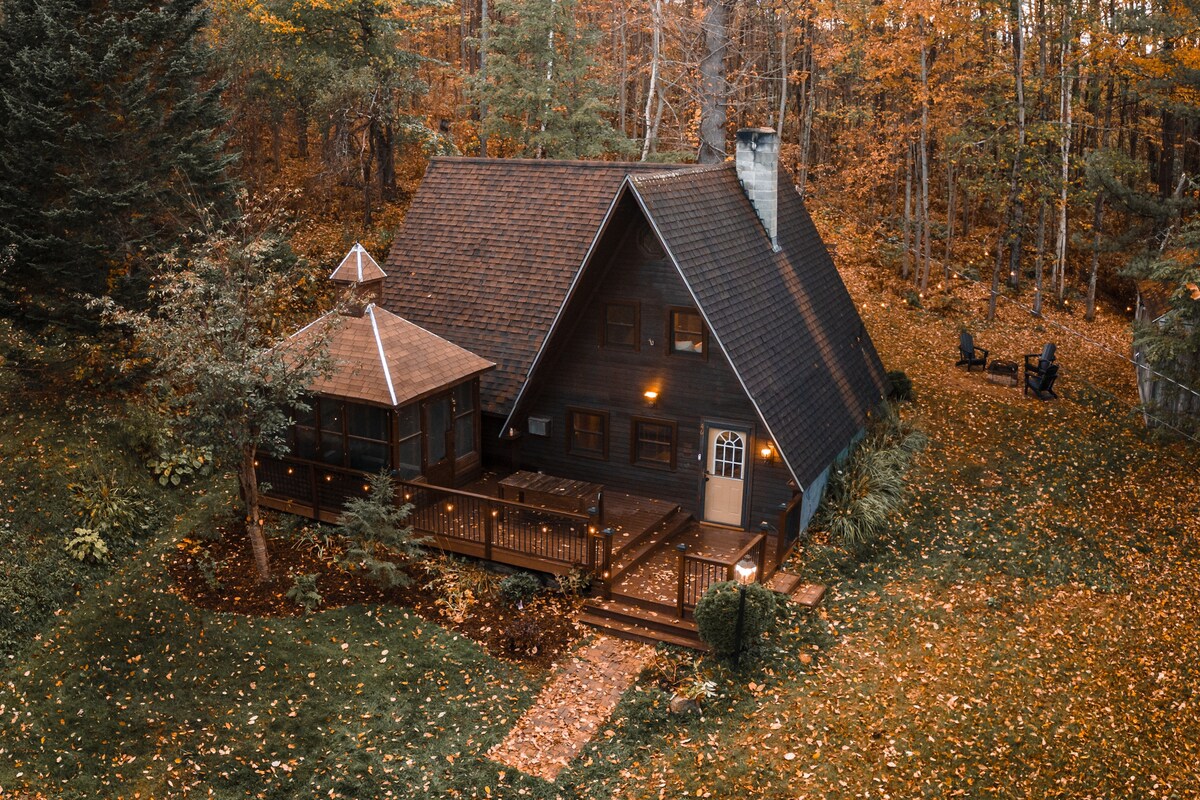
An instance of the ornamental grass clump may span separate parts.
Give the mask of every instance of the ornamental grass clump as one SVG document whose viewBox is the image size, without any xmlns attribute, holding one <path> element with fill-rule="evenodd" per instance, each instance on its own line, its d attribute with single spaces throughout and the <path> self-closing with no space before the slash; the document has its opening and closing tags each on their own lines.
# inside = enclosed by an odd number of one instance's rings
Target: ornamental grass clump
<svg viewBox="0 0 1200 800">
<path fill-rule="evenodd" d="M 861 556 L 869 552 L 881 537 L 891 516 L 901 508 L 908 494 L 907 473 L 912 460 L 925 446 L 928 440 L 925 434 L 902 421 L 891 407 L 884 406 L 882 415 L 855 450 L 847 462 L 832 471 L 826 496 L 819 514 L 819 524 L 828 529 L 832 539 Z"/>
</svg>

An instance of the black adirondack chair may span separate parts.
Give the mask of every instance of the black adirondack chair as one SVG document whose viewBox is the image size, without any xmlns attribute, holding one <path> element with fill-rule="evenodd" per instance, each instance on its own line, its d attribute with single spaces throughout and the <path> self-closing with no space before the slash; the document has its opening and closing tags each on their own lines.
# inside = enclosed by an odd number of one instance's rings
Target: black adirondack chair
<svg viewBox="0 0 1200 800">
<path fill-rule="evenodd" d="M 1028 354 L 1024 355 L 1024 369 L 1026 377 L 1033 372 L 1044 372 L 1055 361 L 1056 345 L 1048 342 L 1040 353 Z"/>
<path fill-rule="evenodd" d="M 1051 363 L 1042 371 L 1026 372 L 1023 391 L 1026 396 L 1032 390 L 1036 398 L 1043 401 L 1051 399 L 1057 399 L 1058 395 L 1052 389 L 1058 375 L 1059 367 L 1056 363 Z"/>
<path fill-rule="evenodd" d="M 986 368 L 988 356 L 988 350 L 975 346 L 972 335 L 964 329 L 960 335 L 960 360 L 956 362 L 955 366 L 966 366 L 969 373 L 974 365 Z"/>
</svg>

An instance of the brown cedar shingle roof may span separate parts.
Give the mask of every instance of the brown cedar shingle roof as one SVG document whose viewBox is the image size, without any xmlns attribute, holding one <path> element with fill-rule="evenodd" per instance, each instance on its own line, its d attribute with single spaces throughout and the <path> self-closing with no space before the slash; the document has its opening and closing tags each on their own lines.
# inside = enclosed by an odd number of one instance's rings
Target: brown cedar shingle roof
<svg viewBox="0 0 1200 800">
<path fill-rule="evenodd" d="M 316 393 L 391 407 L 402 405 L 464 380 L 491 368 L 492 363 L 384 309 L 369 304 L 361 317 L 328 314 L 286 340 L 282 346 L 297 345 L 337 322 L 329 343 L 329 353 L 335 369 L 329 377 L 317 379 L 309 388 Z"/>
<path fill-rule="evenodd" d="M 385 278 L 386 274 L 369 253 L 360 243 L 356 243 L 329 277 L 331 281 L 342 283 L 364 283 Z"/>
<path fill-rule="evenodd" d="M 779 189 L 779 252 L 772 252 L 766 233 L 741 188 L 732 163 L 682 173 L 631 177 L 632 185 L 697 300 L 699 306 L 801 486 L 806 486 L 836 457 L 865 422 L 867 412 L 881 399 L 884 387 L 884 369 L 850 297 L 798 194 L 782 172 Z"/>
<path fill-rule="evenodd" d="M 626 174 L 660 172 L 674 167 L 645 164 L 504 159 L 433 158 L 385 263 L 388 271 L 382 304 L 416 323 L 497 363 L 497 369 L 481 378 L 481 403 L 486 411 L 507 414 Z"/>
</svg>

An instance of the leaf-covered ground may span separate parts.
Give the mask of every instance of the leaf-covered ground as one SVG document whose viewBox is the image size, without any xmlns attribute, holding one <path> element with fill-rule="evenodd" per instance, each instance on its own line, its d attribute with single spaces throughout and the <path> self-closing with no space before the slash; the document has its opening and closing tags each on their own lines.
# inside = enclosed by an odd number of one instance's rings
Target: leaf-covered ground
<svg viewBox="0 0 1200 800">
<path fill-rule="evenodd" d="M 172 543 L 165 539 L 82 596 L 0 675 L 0 794 L 27 791 L 50 797 L 408 797 L 675 798 L 680 796 L 794 798 L 1190 798 L 1200 795 L 1200 714 L 1194 689 L 1200 677 L 1200 454 L 1195 446 L 1158 441 L 1139 426 L 1134 393 L 1125 319 L 1107 312 L 1093 325 L 1064 310 L 1041 322 L 1004 303 L 997 323 L 983 323 L 984 291 L 957 281 L 953 309 L 945 315 L 910 307 L 896 287 L 869 274 L 849 274 L 850 285 L 887 367 L 910 373 L 919 399 L 906 410 L 932 437 L 913 474 L 914 499 L 874 559 L 858 564 L 815 540 L 793 567 L 832 588 L 825 606 L 815 615 L 789 608 L 770 657 L 735 677 L 703 661 L 699 672 L 719 684 L 702 715 L 670 715 L 663 687 L 693 672 L 686 659 L 665 659 L 628 692 L 609 723 L 552 784 L 503 769 L 483 756 L 530 704 L 545 676 L 491 657 L 472 642 L 403 610 L 362 606 L 321 612 L 310 618 L 256 619 L 191 607 L 171 590 L 164 562 Z M 1017 359 L 1054 339 L 1062 365 L 1061 400 L 1044 404 L 952 367 L 959 325 L 965 321 L 992 355 Z M 1054 321 L 1085 333 L 1108 353 L 1054 326 Z"/>
<path fill-rule="evenodd" d="M 1188 798 L 1200 795 L 1200 711 L 1195 691 L 1200 676 L 1200 453 L 1194 445 L 1158 443 L 1140 427 L 1131 366 L 1117 356 L 1130 348 L 1127 321 L 1106 311 L 1091 325 L 1067 311 L 1051 312 L 1051 320 L 1086 334 L 1092 345 L 1007 303 L 994 324 L 983 323 L 986 292 L 963 281 L 954 287 L 960 312 L 942 316 L 910 307 L 878 277 L 849 275 L 851 287 L 887 367 L 907 370 L 919 396 L 912 413 L 933 438 L 913 477 L 914 497 L 888 546 L 866 565 L 848 564 L 824 547 L 809 546 L 803 570 L 832 584 L 831 596 L 819 615 L 829 634 L 813 669 L 783 658 L 756 698 L 742 694 L 708 736 L 688 736 L 652 754 L 627 777 L 619 797 L 727 796 L 731 785 L 742 795 L 781 798 L 955 797 Z M 1061 401 L 1043 403 L 952 368 L 962 321 L 994 355 L 1016 360 L 1055 340 L 1062 365 Z"/>
</svg>

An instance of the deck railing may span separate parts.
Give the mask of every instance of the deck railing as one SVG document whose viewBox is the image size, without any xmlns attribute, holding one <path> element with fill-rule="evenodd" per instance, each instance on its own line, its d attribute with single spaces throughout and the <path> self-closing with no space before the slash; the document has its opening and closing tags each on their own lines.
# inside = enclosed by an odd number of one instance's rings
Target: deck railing
<svg viewBox="0 0 1200 800">
<path fill-rule="evenodd" d="M 613 537 L 600 529 L 599 509 L 594 516 L 508 501 L 455 489 L 408 481 L 394 481 L 397 503 L 412 504 L 409 520 L 416 532 L 433 540 L 436 545 L 455 552 L 557 573 L 578 565 L 593 573 L 606 592 L 610 590 Z M 313 515 L 339 513 L 347 500 L 368 495 L 369 483 L 363 473 L 290 458 L 280 459 L 259 455 L 258 474 L 267 496 L 307 506 Z"/>
<path fill-rule="evenodd" d="M 758 533 L 741 550 L 731 556 L 715 557 L 689 554 L 685 544 L 678 545 L 676 614 L 682 619 L 686 613 L 694 611 L 696 604 L 712 584 L 735 579 L 734 566 L 748 555 L 757 566 L 759 580 L 765 579 L 767 536 Z"/>
<path fill-rule="evenodd" d="M 786 504 L 780 514 L 778 526 L 779 535 L 777 544 L 776 563 L 782 564 L 791 549 L 800 538 L 800 527 L 802 512 L 803 494 L 796 494 L 790 502 Z"/>
</svg>

